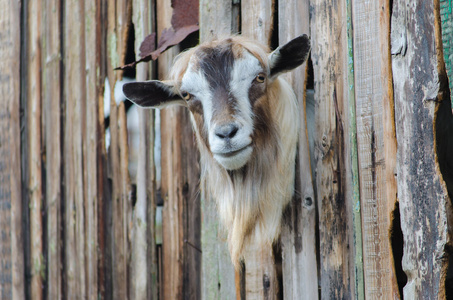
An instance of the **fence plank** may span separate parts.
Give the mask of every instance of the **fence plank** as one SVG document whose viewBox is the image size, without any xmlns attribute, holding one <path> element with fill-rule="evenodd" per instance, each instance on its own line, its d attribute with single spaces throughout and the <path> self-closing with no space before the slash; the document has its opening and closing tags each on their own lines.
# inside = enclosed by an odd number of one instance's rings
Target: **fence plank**
<svg viewBox="0 0 453 300">
<path fill-rule="evenodd" d="M 100 98 L 102 78 L 100 72 L 102 62 L 101 51 L 102 40 L 101 31 L 101 22 L 99 20 L 101 5 L 100 0 L 95 1 L 85 1 L 84 13 L 85 15 L 85 67 L 86 73 L 85 84 L 86 88 L 85 109 L 85 118 L 86 120 L 83 134 L 84 148 L 84 189 L 85 193 L 84 197 L 85 229 L 85 247 L 86 267 L 85 271 L 86 279 L 87 299 L 98 299 L 98 223 L 98 206 L 99 194 L 98 179 L 99 169 L 97 161 L 100 157 L 98 151 L 100 151 L 98 146 L 99 140 L 104 138 L 104 134 L 100 134 L 99 121 Z"/>
<path fill-rule="evenodd" d="M 281 239 L 283 264 L 283 294 L 285 299 L 318 299 L 318 279 L 316 249 L 316 219 L 315 198 L 311 168 L 315 167 L 310 165 L 310 157 L 307 132 L 306 99 L 305 87 L 307 66 L 305 62 L 302 66 L 288 74 L 288 78 L 300 102 L 300 130 L 298 162 L 295 167 L 298 171 L 295 189 L 296 195 L 283 218 Z M 297 1 L 283 2 L 279 1 L 278 6 L 278 17 L 279 43 L 283 44 L 300 35 L 309 32 L 309 1 Z"/>
<path fill-rule="evenodd" d="M 201 254 L 197 249 L 201 249 L 200 232 L 200 204 L 197 192 L 198 186 L 199 171 L 197 165 L 198 157 L 187 109 L 180 107 L 166 108 L 161 113 L 161 134 L 162 196 L 164 200 L 163 213 L 163 299 L 200 299 L 200 292 Z M 160 18 L 157 24 L 157 29 L 160 37 L 162 30 L 171 26 L 172 10 L 168 1 L 157 1 L 157 14 Z M 159 79 L 166 79 L 173 62 L 174 55 L 180 50 L 176 47 L 159 57 L 158 66 Z"/>
<path fill-rule="evenodd" d="M 154 123 L 154 111 L 139 109 L 139 147 L 137 167 L 137 200 L 134 208 L 133 231 L 131 246 L 131 299 L 158 299 L 157 264 L 157 258 L 155 236 L 156 184 L 155 180 L 154 159 L 154 133 L 152 124 Z M 136 59 L 139 59 L 139 48 L 141 43 L 147 35 L 151 33 L 152 27 L 150 17 L 154 15 L 154 8 L 149 1 L 143 0 L 137 0 L 133 2 L 133 20 L 135 32 L 135 47 Z M 143 63 L 137 66 L 137 72 L 136 77 L 137 81 L 143 81 L 148 80 L 151 69 L 149 64 Z"/>
<path fill-rule="evenodd" d="M 47 222 L 46 226 L 47 236 L 47 261 L 46 280 L 47 294 L 49 299 L 62 299 L 62 261 L 61 250 L 62 242 L 61 238 L 62 218 L 61 211 L 62 189 L 62 181 L 61 164 L 62 160 L 61 145 L 61 55 L 61 5 L 60 1 L 52 0 L 46 0 L 44 4 L 44 18 L 47 22 L 43 22 L 44 31 L 43 36 L 43 103 L 45 123 L 46 175 L 46 200 Z"/>
<path fill-rule="evenodd" d="M 41 136 L 42 136 L 41 125 L 42 112 L 41 101 L 41 34 L 40 30 L 42 13 L 40 0 L 28 3 L 27 9 L 28 19 L 27 41 L 29 41 L 27 52 L 27 81 L 28 85 L 27 94 L 27 111 L 28 143 L 29 149 L 28 153 L 29 167 L 28 182 L 30 218 L 30 246 L 31 272 L 31 295 L 33 299 L 42 299 L 43 272 L 45 268 L 43 253 L 43 235 L 42 212 L 43 199 L 42 180 L 42 175 Z"/>
<path fill-rule="evenodd" d="M 319 218 L 320 282 L 322 299 L 341 298 L 347 299 L 352 298 L 353 290 L 351 283 L 354 278 L 354 267 L 352 253 L 349 249 L 350 235 L 347 228 L 352 228 L 352 213 L 350 190 L 348 190 L 347 159 L 351 156 L 345 141 L 349 141 L 347 128 L 348 120 L 348 112 L 347 75 L 347 59 L 346 28 L 344 24 L 346 13 L 346 5 L 340 1 L 332 1 L 316 0 L 311 7 L 312 21 L 311 25 L 312 47 L 312 57 L 314 70 L 315 88 L 316 126 L 315 148 L 316 172 L 316 184 Z"/>
<path fill-rule="evenodd" d="M 241 7 L 242 19 L 242 34 L 248 37 L 270 46 L 271 38 L 271 34 L 274 24 L 273 17 L 275 2 L 275 0 L 268 0 L 264 1 L 256 0 L 241 0 L 242 9 Z"/>
<path fill-rule="evenodd" d="M 162 299 L 182 299 L 183 295 L 183 265 L 182 232 L 181 223 L 182 207 L 180 206 L 178 193 L 176 189 L 181 186 L 181 177 L 179 171 L 181 144 L 179 137 L 181 136 L 179 119 L 181 108 L 175 107 L 160 111 L 161 121 L 161 193 L 164 201 L 162 215 L 162 228 L 163 232 L 162 253 L 163 274 L 161 283 L 163 288 Z M 158 38 L 160 38 L 162 30 L 171 26 L 171 18 L 172 10 L 169 1 L 158 0 L 156 5 L 157 9 L 157 26 Z M 177 55 L 178 47 L 174 47 L 159 57 L 158 66 L 158 79 L 164 79 L 169 73 L 173 59 Z"/>
<path fill-rule="evenodd" d="M 85 245 L 84 230 L 84 210 L 83 149 L 83 124 L 85 120 L 84 112 L 85 86 L 85 63 L 84 28 L 83 24 L 84 20 L 83 7 L 79 1 L 72 0 L 65 2 L 64 15 L 63 19 L 65 23 L 64 42 L 64 88 L 65 109 L 64 136 L 64 173 L 65 189 L 64 196 L 65 200 L 64 231 L 66 295 L 67 298 L 86 298 L 85 266 L 86 266 L 84 254 Z"/>
<path fill-rule="evenodd" d="M 239 296 L 239 286 L 235 286 L 235 274 L 226 243 L 226 238 L 223 233 L 217 212 L 216 206 L 214 201 L 202 186 L 202 197 L 201 201 L 202 211 L 202 252 L 203 250 L 202 295 L 202 299 L 234 299 Z M 233 10 L 230 2 L 218 0 L 200 0 L 200 41 L 205 42 L 217 37 L 230 35 L 232 30 L 233 19 L 238 17 L 233 15 Z"/>
<path fill-rule="evenodd" d="M 353 250 L 354 262 L 354 286 L 352 286 L 356 299 L 365 299 L 364 282 L 363 249 L 362 226 L 362 221 L 361 200 L 359 178 L 358 154 L 357 139 L 356 104 L 355 100 L 354 69 L 354 62 L 353 43 L 354 35 L 352 17 L 352 0 L 346 0 L 347 18 L 347 46 L 348 52 L 347 57 L 347 81 L 348 87 L 346 90 L 348 93 L 348 116 L 349 118 L 346 136 L 349 136 L 349 153 L 350 163 L 345 164 L 350 166 L 349 174 L 346 178 L 346 185 L 351 187 L 349 196 L 352 203 L 352 219 L 353 229 L 351 230 L 352 236 L 352 240 L 354 244 Z"/>
<path fill-rule="evenodd" d="M 363 252 L 365 283 L 367 287 L 365 292 L 367 299 L 396 299 L 399 295 L 394 268 L 392 249 L 389 237 L 389 232 L 392 225 L 390 217 L 396 201 L 396 183 L 394 173 L 394 169 L 396 158 L 396 142 L 395 135 L 392 129 L 394 125 L 392 115 L 392 90 L 391 81 L 388 32 L 390 19 L 388 4 L 377 2 L 357 0 L 352 2 L 352 21 L 355 26 L 354 35 L 354 48 L 355 86 L 357 121 L 357 145 L 358 149 L 361 204 L 363 224 L 361 229 L 364 235 L 363 246 Z"/>
<path fill-rule="evenodd" d="M 124 136 L 125 117 L 117 106 L 114 91 L 116 82 L 121 79 L 122 73 L 112 69 L 124 64 L 126 49 L 126 45 L 128 30 L 130 23 L 132 8 L 131 6 L 132 2 L 128 0 L 121 1 L 109 1 L 107 9 L 108 20 L 107 37 L 107 50 L 108 54 L 107 67 L 107 74 L 110 86 L 110 131 L 109 166 L 111 171 L 110 176 L 112 180 L 112 186 L 111 213 L 112 221 L 109 234 L 111 239 L 107 247 L 111 247 L 110 259 L 107 263 L 110 270 L 105 271 L 111 273 L 111 278 L 106 279 L 112 283 L 111 289 L 105 287 L 110 294 L 105 296 L 114 299 L 126 299 L 128 295 L 128 220 L 130 212 L 130 185 L 127 170 L 127 137 Z M 123 133 L 121 130 L 123 126 Z"/>
<path fill-rule="evenodd" d="M 21 50 L 20 40 L 21 24 L 21 4 L 16 1 L 0 1 L 0 50 L 0 69 L 2 70 L 0 78 L 0 93 L 3 97 L 0 115 L 0 254 L 0 299 L 25 299 L 24 249 L 24 231 L 22 227 L 22 212 L 20 150 L 21 146 L 20 131 L 20 66 L 19 61 Z"/>
<path fill-rule="evenodd" d="M 404 299 L 426 299 L 430 298 L 445 299 L 445 280 L 448 257 L 445 252 L 448 241 L 448 222 L 451 217 L 451 204 L 440 175 L 435 152 L 434 125 L 435 114 L 442 100 L 448 101 L 440 88 L 438 70 L 446 67 L 437 65 L 443 62 L 441 57 L 437 57 L 441 52 L 436 53 L 436 47 L 442 43 L 439 29 L 435 30 L 435 26 L 440 26 L 434 15 L 434 2 L 413 1 L 409 7 L 405 1 L 398 0 L 393 2 L 391 31 L 392 53 L 392 68 L 394 81 L 395 118 L 398 141 L 397 172 L 398 197 L 400 202 L 401 226 L 404 238 L 404 254 L 402 263 L 403 269 L 408 276 L 408 281 L 403 290 Z"/>
</svg>

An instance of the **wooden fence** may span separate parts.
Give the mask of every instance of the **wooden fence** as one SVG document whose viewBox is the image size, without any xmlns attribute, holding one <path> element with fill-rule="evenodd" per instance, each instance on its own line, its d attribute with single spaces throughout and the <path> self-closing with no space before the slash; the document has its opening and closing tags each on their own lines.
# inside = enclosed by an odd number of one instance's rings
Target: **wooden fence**
<svg viewBox="0 0 453 300">
<path fill-rule="evenodd" d="M 225 238 L 212 201 L 199 188 L 198 156 L 187 110 L 180 108 L 139 112 L 139 149 L 129 148 L 125 103 L 117 104 L 113 96 L 115 83 L 122 79 L 123 71 L 114 71 L 140 52 L 140 43 L 153 31 L 159 40 L 163 29 L 172 27 L 172 9 L 185 1 L 172 0 L 83 0 L 0 0 L 0 205 L 0 299 L 245 299 L 247 276 L 235 276 L 225 243 Z M 296 195 L 284 215 L 281 241 L 282 289 L 284 299 L 404 299 L 453 299 L 452 221 L 453 169 L 453 126 L 448 75 L 451 58 L 443 53 L 442 35 L 447 48 L 449 29 L 451 14 L 445 1 L 325 0 L 199 0 L 199 41 L 239 32 L 274 47 L 304 33 L 311 35 L 311 61 L 287 75 L 301 103 L 301 132 L 297 164 Z M 166 51 L 154 62 L 137 64 L 136 80 L 164 79 L 176 54 L 191 40 Z M 104 101 L 110 101 L 109 129 L 110 141 L 106 148 Z M 138 153 L 137 174 L 129 174 L 129 154 L 133 150 Z M 111 99 L 104 99 L 105 79 L 109 81 Z"/>
</svg>

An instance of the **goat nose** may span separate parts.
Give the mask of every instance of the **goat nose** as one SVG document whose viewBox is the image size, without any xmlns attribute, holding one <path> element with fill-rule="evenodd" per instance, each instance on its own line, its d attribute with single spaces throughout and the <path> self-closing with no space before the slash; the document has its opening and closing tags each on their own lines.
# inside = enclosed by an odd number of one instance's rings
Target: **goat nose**
<svg viewBox="0 0 453 300">
<path fill-rule="evenodd" d="M 222 139 L 228 139 L 233 138 L 236 134 L 239 128 L 234 124 L 227 124 L 225 125 L 217 126 L 215 130 L 215 135 Z"/>
</svg>

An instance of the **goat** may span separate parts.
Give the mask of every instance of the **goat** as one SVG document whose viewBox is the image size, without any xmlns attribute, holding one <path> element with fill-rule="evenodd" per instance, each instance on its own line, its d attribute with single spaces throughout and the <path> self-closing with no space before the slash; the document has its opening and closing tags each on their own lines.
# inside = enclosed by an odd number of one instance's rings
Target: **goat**
<svg viewBox="0 0 453 300">
<path fill-rule="evenodd" d="M 251 245 L 268 249 L 279 237 L 283 210 L 290 201 L 294 192 L 295 160 L 299 129 L 299 111 L 297 99 L 290 85 L 279 75 L 300 65 L 307 59 L 310 49 L 310 39 L 305 35 L 301 35 L 271 53 L 267 47 L 243 37 L 237 36 L 205 43 L 180 54 L 176 59 L 171 71 L 169 81 L 153 81 L 126 83 L 123 88 L 124 95 L 137 105 L 148 108 L 163 108 L 169 105 L 176 104 L 188 107 L 200 153 L 201 181 L 216 202 L 219 215 L 227 231 L 227 239 L 232 261 L 237 268 L 246 248 Z"/>
</svg>

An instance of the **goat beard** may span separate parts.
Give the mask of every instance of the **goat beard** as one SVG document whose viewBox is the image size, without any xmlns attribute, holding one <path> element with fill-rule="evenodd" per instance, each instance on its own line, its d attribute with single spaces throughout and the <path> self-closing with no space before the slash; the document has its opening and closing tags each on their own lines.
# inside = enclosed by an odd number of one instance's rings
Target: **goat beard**
<svg viewBox="0 0 453 300">
<path fill-rule="evenodd" d="M 228 244 L 232 262 L 238 269 L 246 251 L 251 245 L 255 249 L 268 249 L 279 237 L 283 210 L 290 201 L 294 192 L 295 160 L 299 126 L 298 119 L 299 110 L 294 93 L 288 84 L 279 80 L 273 92 L 272 98 L 284 98 L 288 101 L 275 101 L 275 107 L 271 108 L 273 126 L 269 128 L 265 137 L 254 143 L 254 151 L 250 159 L 245 166 L 238 170 L 228 171 L 217 163 L 196 130 L 200 152 L 201 174 L 201 186 L 207 201 L 215 201 L 218 213 L 226 230 Z"/>
</svg>

